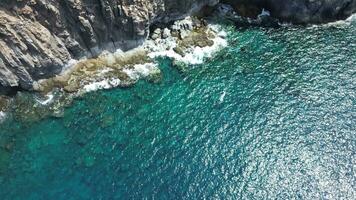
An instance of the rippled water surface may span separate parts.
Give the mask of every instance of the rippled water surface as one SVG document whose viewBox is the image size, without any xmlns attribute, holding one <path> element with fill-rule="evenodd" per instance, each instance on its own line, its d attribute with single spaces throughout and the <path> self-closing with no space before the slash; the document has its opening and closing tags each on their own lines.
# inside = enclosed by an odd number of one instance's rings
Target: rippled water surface
<svg viewBox="0 0 356 200">
<path fill-rule="evenodd" d="M 178 71 L 169 60 L 162 59 L 163 81 L 157 84 L 142 81 L 128 89 L 117 89 L 90 93 L 75 101 L 73 106 L 67 108 L 63 118 L 49 118 L 33 123 L 21 123 L 11 118 L 1 125 L 0 136 L 0 199 L 204 199 L 262 199 L 266 198 L 277 199 L 351 199 L 356 197 L 355 161 L 356 145 L 356 53 L 355 24 L 350 26 L 294 27 L 275 29 L 259 29 L 231 30 L 229 34 L 230 46 L 202 65 L 192 66 L 186 71 Z"/>
</svg>

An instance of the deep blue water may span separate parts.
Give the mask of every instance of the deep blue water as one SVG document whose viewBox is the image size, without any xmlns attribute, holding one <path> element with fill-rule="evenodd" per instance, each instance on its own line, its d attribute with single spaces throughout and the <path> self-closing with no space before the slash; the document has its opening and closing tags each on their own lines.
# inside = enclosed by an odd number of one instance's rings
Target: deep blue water
<svg viewBox="0 0 356 200">
<path fill-rule="evenodd" d="M 188 70 L 181 71 L 174 67 L 169 59 L 160 59 L 160 67 L 164 73 L 161 83 L 140 82 L 131 88 L 100 91 L 88 94 L 77 100 L 66 110 L 63 118 L 47 118 L 40 121 L 28 123 L 10 118 L 0 126 L 0 199 L 205 199 L 351 199 L 356 197 L 355 160 L 356 146 L 356 52 L 355 25 L 338 27 L 289 27 L 278 29 L 253 28 L 242 30 L 229 30 L 229 46 L 202 65 L 190 66 Z"/>
</svg>

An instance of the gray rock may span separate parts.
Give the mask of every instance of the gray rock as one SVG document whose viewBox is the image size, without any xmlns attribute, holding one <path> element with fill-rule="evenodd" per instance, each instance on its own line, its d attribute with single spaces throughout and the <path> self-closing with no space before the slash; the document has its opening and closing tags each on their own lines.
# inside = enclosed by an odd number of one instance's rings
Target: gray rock
<svg viewBox="0 0 356 200">
<path fill-rule="evenodd" d="M 274 16 L 280 18 L 286 21 L 290 21 L 296 23 L 321 23 L 344 19 L 351 15 L 352 13 L 356 12 L 356 0 L 307 0 L 303 1 L 291 0 L 266 0 L 266 8 L 270 10 L 273 17 Z"/>
<path fill-rule="evenodd" d="M 126 50 L 139 46 L 147 38 L 149 31 L 149 25 L 157 23 L 165 23 L 182 18 L 200 10 L 207 5 L 212 6 L 217 4 L 219 0 L 98 0 L 62 0 L 58 1 L 52 0 L 0 0 L 0 92 L 5 88 L 20 88 L 29 90 L 33 89 L 33 84 L 40 79 L 52 77 L 60 72 L 67 62 L 71 59 L 77 59 L 84 56 L 91 57 L 96 56 L 104 50 L 113 51 L 119 48 Z M 356 11 L 356 0 L 221 0 L 221 2 L 230 3 L 235 8 L 242 4 L 246 4 L 260 9 L 264 8 L 268 9 L 273 17 L 277 17 L 283 20 L 299 23 L 320 23 L 339 19 L 343 19 Z M 186 32 L 192 29 L 192 22 L 172 25 L 172 34 L 180 33 L 184 37 Z"/>
<path fill-rule="evenodd" d="M 71 59 L 77 59 L 84 56 L 91 57 L 96 56 L 105 50 L 114 51 L 119 48 L 126 50 L 133 48 L 141 44 L 147 38 L 150 24 L 155 23 L 173 21 L 184 17 L 200 10 L 203 6 L 216 4 L 217 0 L 131 0 L 62 0 L 58 1 L 50 0 L 0 0 L 0 88 L 20 88 L 29 90 L 33 89 L 33 84 L 40 79 L 52 77 L 60 72 L 67 62 Z"/>
<path fill-rule="evenodd" d="M 180 47 L 174 47 L 173 49 L 175 52 L 183 57 L 185 56 L 184 50 Z"/>
<path fill-rule="evenodd" d="M 260 11 L 264 8 L 270 11 L 272 16 L 280 19 L 284 21 L 303 24 L 308 23 L 323 23 L 338 20 L 344 19 L 356 12 L 356 0 L 222 0 L 222 2 L 232 5 L 235 9 L 241 13 L 248 13 L 252 10 L 260 10 Z"/>
</svg>

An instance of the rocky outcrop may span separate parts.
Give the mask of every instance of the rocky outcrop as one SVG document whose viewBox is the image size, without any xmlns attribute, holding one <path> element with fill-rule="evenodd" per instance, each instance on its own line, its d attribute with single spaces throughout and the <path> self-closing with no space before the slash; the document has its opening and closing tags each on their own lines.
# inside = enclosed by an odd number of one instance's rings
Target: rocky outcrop
<svg viewBox="0 0 356 200">
<path fill-rule="evenodd" d="M 98 0 L 0 0 L 0 91 L 4 88 L 15 88 L 32 89 L 34 81 L 58 74 L 70 59 L 75 59 L 85 56 L 92 57 L 97 55 L 104 50 L 114 51 L 119 48 L 125 50 L 138 46 L 147 37 L 150 24 L 158 22 L 166 22 L 186 16 L 204 6 L 217 4 L 218 0 Z"/>
<path fill-rule="evenodd" d="M 256 16 L 261 12 L 263 8 L 269 10 L 273 18 L 274 17 L 280 19 L 284 21 L 302 24 L 309 23 L 323 23 L 338 20 L 344 19 L 351 15 L 352 13 L 356 12 L 356 0 L 222 0 L 222 2 L 232 5 L 237 10 L 239 14 L 250 17 Z"/>
<path fill-rule="evenodd" d="M 119 48 L 125 50 L 138 46 L 146 39 L 149 33 L 149 25 L 161 22 L 165 23 L 183 17 L 198 10 L 207 5 L 211 6 L 217 4 L 219 0 L 0 0 L 0 93 L 6 89 L 13 88 L 31 90 L 36 80 L 47 78 L 59 73 L 69 60 L 79 58 L 83 56 L 92 57 L 96 56 L 104 50 L 113 51 Z M 356 0 L 221 0 L 223 2 L 231 4 L 241 13 L 247 15 L 252 15 L 264 8 L 270 10 L 272 15 L 287 21 L 291 21 L 299 23 L 314 22 L 322 22 L 344 18 L 354 12 L 356 8 Z"/>
</svg>

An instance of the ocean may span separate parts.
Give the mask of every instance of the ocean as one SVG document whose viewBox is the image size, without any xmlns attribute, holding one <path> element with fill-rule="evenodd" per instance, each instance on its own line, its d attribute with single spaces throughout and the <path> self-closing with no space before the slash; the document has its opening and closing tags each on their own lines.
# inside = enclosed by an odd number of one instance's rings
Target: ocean
<svg viewBox="0 0 356 200">
<path fill-rule="evenodd" d="M 89 92 L 66 108 L 62 117 L 48 117 L 38 120 L 20 120 L 15 117 L 9 117 L 0 126 L 0 199 L 206 199 L 353 199 L 356 195 L 356 180 L 355 176 L 356 156 L 356 23 L 341 22 L 332 24 L 316 26 L 286 26 L 279 28 L 259 28 L 255 27 L 240 29 L 226 25 L 228 46 L 203 63 L 181 67 L 164 57 L 158 59 L 163 79 L 157 83 L 142 80 L 131 87 Z"/>
</svg>

